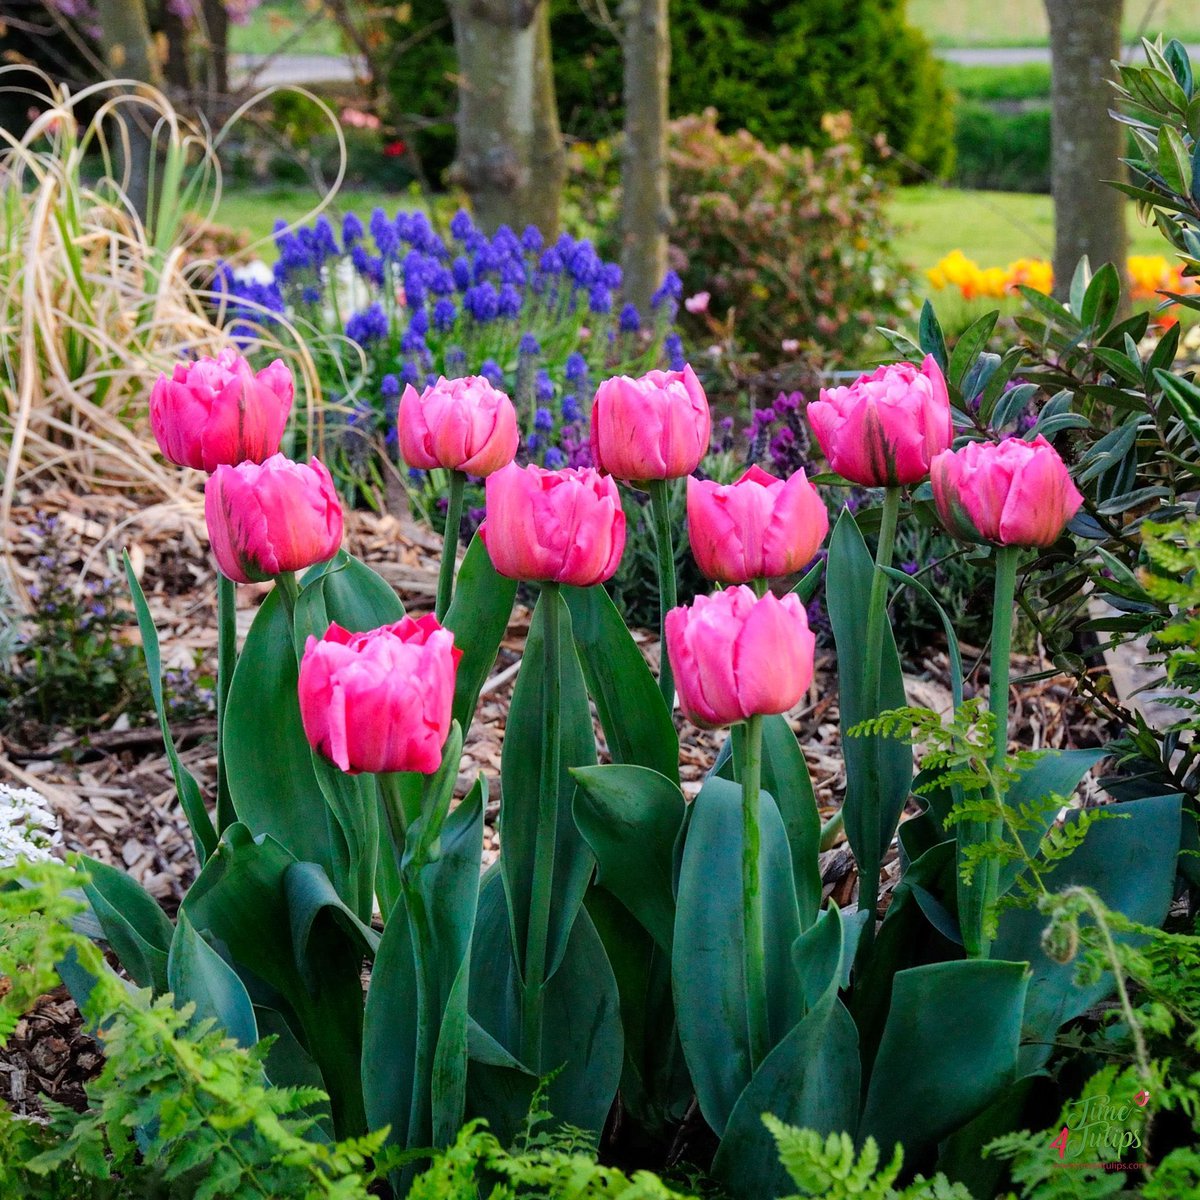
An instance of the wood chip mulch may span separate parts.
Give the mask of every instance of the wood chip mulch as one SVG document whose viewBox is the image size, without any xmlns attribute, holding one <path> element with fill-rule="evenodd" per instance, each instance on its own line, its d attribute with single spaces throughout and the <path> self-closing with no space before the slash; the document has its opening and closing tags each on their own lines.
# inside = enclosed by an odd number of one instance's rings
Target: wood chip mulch
<svg viewBox="0 0 1200 1200">
<path fill-rule="evenodd" d="M 0 739 L 0 779 L 33 787 L 46 796 L 61 818 L 65 847 L 127 869 L 173 914 L 196 873 L 191 842 L 156 727 L 140 714 L 123 716 L 87 737 L 57 731 L 33 746 Z M 215 572 L 208 557 L 202 510 L 198 502 L 147 506 L 126 495 L 78 495 L 62 487 L 18 496 L 8 560 L 19 589 L 36 582 L 37 519 L 54 514 L 72 543 L 81 580 L 119 574 L 119 553 L 127 548 L 158 627 L 165 669 L 197 666 L 215 674 Z M 100 1068 L 96 1045 L 82 1032 L 75 1004 L 61 991 L 42 1000 L 0 1055 L 0 1096 L 20 1112 L 38 1113 L 38 1092 L 77 1106 L 83 1101 L 82 1084 Z M 392 583 L 409 611 L 429 611 L 435 594 L 440 541 L 431 532 L 396 514 L 348 513 L 346 547 Z M 824 819 L 836 811 L 845 782 L 839 746 L 835 655 L 820 650 L 813 688 L 789 718 L 800 739 Z M 1089 712 L 1068 678 L 1053 678 L 1017 688 L 1013 739 L 1034 748 L 1094 746 L 1106 740 L 1103 724 Z M 528 629 L 529 610 L 517 606 L 465 747 L 458 794 L 463 795 L 480 770 L 494 783 L 499 775 L 500 749 L 509 700 Z M 909 702 L 948 712 L 951 706 L 946 653 L 933 647 L 906 675 Z M 214 720 L 200 720 L 176 732 L 181 758 L 208 796 L 215 792 Z M 680 721 L 682 786 L 689 799 L 696 794 L 723 738 Z M 843 907 L 856 901 L 857 873 L 845 842 L 821 856 L 826 895 Z M 270 585 L 238 587 L 238 628 L 243 637 Z M 485 835 L 484 866 L 496 858 L 498 797 L 493 785 Z M 881 902 L 886 904 L 900 872 L 894 848 L 886 863 Z M 637 634 L 646 659 L 657 664 L 658 636 Z M 1044 663 L 1031 659 L 1014 664 L 1014 677 L 1039 671 Z M 1096 785 L 1086 780 L 1080 797 L 1085 803 Z M 986 686 L 986 676 L 971 681 L 975 691 Z"/>
</svg>

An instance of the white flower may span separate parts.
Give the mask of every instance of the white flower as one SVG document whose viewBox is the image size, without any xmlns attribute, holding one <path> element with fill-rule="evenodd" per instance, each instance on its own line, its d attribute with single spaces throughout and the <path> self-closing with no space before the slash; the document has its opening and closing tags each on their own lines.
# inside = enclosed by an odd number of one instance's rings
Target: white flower
<svg viewBox="0 0 1200 1200">
<path fill-rule="evenodd" d="M 57 818 L 44 796 L 30 788 L 17 788 L 0 782 L 0 868 L 10 867 L 22 859 L 32 862 L 47 861 L 54 857 L 53 852 L 61 843 L 62 837 Z"/>
</svg>

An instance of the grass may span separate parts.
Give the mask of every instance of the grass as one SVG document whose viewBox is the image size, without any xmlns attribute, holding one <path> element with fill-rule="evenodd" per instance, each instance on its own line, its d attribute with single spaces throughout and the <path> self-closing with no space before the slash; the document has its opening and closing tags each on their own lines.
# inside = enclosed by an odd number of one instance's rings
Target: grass
<svg viewBox="0 0 1200 1200">
<path fill-rule="evenodd" d="M 254 240 L 268 236 L 277 220 L 281 218 L 289 222 L 303 222 L 319 201 L 315 190 L 291 186 L 262 189 L 251 189 L 226 185 L 215 217 L 216 223 L 248 232 Z M 326 212 L 332 220 L 351 210 L 356 211 L 365 221 L 374 207 L 383 207 L 390 213 L 413 206 L 407 196 L 377 191 L 347 191 L 340 192 Z"/>
<path fill-rule="evenodd" d="M 1051 89 L 1051 73 L 1049 64 L 1036 63 L 1005 66 L 970 66 L 944 61 L 941 67 L 946 84 L 964 99 L 987 103 L 1038 100 L 1049 100 Z"/>
<path fill-rule="evenodd" d="M 1048 44 L 1048 26 L 1043 0 L 928 0 L 907 0 L 909 22 L 923 30 L 936 47 L 971 47 L 1041 46 Z M 1195 0 L 1125 0 L 1122 30 L 1125 42 L 1134 41 L 1144 30 L 1152 36 L 1160 31 L 1167 37 L 1177 37 L 1186 42 L 1200 42 L 1200 7 Z"/>
<path fill-rule="evenodd" d="M 342 36 L 335 22 L 325 15 L 320 0 L 268 0 L 250 13 L 245 24 L 231 24 L 229 38 L 230 49 L 237 54 L 266 55 L 276 53 L 337 56 L 345 53 Z"/>
</svg>

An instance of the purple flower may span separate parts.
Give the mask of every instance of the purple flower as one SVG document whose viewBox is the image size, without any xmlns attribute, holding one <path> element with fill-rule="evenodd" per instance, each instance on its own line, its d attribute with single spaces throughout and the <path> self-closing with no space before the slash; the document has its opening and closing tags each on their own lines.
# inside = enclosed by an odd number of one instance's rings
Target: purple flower
<svg viewBox="0 0 1200 1200">
<path fill-rule="evenodd" d="M 434 296 L 447 296 L 455 291 L 455 283 L 453 275 L 450 269 L 440 264 L 428 273 L 428 289 Z"/>
<path fill-rule="evenodd" d="M 527 332 L 520 339 L 518 350 L 519 354 L 523 356 L 538 356 L 541 352 L 540 343 L 534 334 Z"/>
<path fill-rule="evenodd" d="M 362 345 L 386 337 L 388 330 L 388 319 L 381 305 L 376 302 L 360 312 L 355 313 L 346 321 L 345 334 L 349 339 Z"/>
<path fill-rule="evenodd" d="M 656 310 L 669 300 L 677 302 L 682 295 L 682 281 L 675 271 L 669 270 L 664 277 L 662 285 L 653 295 L 651 301 L 652 308 Z"/>
<path fill-rule="evenodd" d="M 467 258 L 460 256 L 454 259 L 451 265 L 451 273 L 455 286 L 461 291 L 465 291 L 471 286 L 472 278 L 471 264 Z"/>
<path fill-rule="evenodd" d="M 640 316 L 635 305 L 628 303 L 622 307 L 619 317 L 619 327 L 622 332 L 635 333 L 640 329 Z"/>
<path fill-rule="evenodd" d="M 510 283 L 504 283 L 500 289 L 497 304 L 497 309 L 500 316 L 507 318 L 516 318 L 521 311 L 523 300 L 520 291 Z"/>
<path fill-rule="evenodd" d="M 362 243 L 356 243 L 351 250 L 351 261 L 356 271 L 364 278 L 382 287 L 384 283 L 383 264 L 382 258 L 369 255 Z"/>
<path fill-rule="evenodd" d="M 543 369 L 539 369 L 536 376 L 535 391 L 536 398 L 543 403 L 553 399 L 555 387 L 547 372 Z"/>
<path fill-rule="evenodd" d="M 594 314 L 601 315 L 611 312 L 612 304 L 612 294 L 602 283 L 598 283 L 589 288 L 589 309 Z"/>
<path fill-rule="evenodd" d="M 342 236 L 345 249 L 347 250 L 364 236 L 364 229 L 360 219 L 354 212 L 347 212 L 343 218 L 342 227 Z"/>
<path fill-rule="evenodd" d="M 368 226 L 371 234 L 381 255 L 386 258 L 394 255 L 399 248 L 400 243 L 394 222 L 390 219 L 382 208 L 378 207 L 372 211 Z"/>
<path fill-rule="evenodd" d="M 564 266 L 564 260 L 562 252 L 557 246 L 549 247 L 543 254 L 539 264 L 539 270 L 545 275 L 556 275 L 562 273 Z"/>
<path fill-rule="evenodd" d="M 545 467 L 555 470 L 564 468 L 567 464 L 567 460 L 562 450 L 557 447 L 551 446 L 546 452 L 544 458 L 544 463 Z"/>
<path fill-rule="evenodd" d="M 427 310 L 422 306 L 414 308 L 411 312 L 409 323 L 409 330 L 423 337 L 428 333 L 430 326 L 430 318 Z"/>
<path fill-rule="evenodd" d="M 529 224 L 524 231 L 521 238 L 521 246 L 526 252 L 535 253 L 542 247 L 544 240 L 540 230 L 535 226 Z"/>
<path fill-rule="evenodd" d="M 339 250 L 332 226 L 326 216 L 322 214 L 317 220 L 314 227 L 314 241 L 319 263 L 330 257 L 335 257 L 339 254 Z"/>
<path fill-rule="evenodd" d="M 493 387 L 502 387 L 504 383 L 504 372 L 494 360 L 489 358 L 480 366 L 479 373 L 491 383 Z"/>
<path fill-rule="evenodd" d="M 475 229 L 471 216 L 465 209 L 459 209 L 451 220 L 449 226 L 451 234 L 459 240 L 465 240 Z"/>
<path fill-rule="evenodd" d="M 406 385 L 416 386 L 420 380 L 421 374 L 418 366 L 413 360 L 409 359 L 402 364 L 400 375 L 401 381 Z"/>
<path fill-rule="evenodd" d="M 466 309 L 475 320 L 481 323 L 486 323 L 496 318 L 499 313 L 499 297 L 493 284 L 489 281 L 470 288 L 465 293 L 463 302 Z"/>
<path fill-rule="evenodd" d="M 562 406 L 562 413 L 564 421 L 569 422 L 577 422 L 584 420 L 584 415 L 579 405 L 577 398 L 574 394 L 569 394 L 563 397 Z"/>
<path fill-rule="evenodd" d="M 460 347 L 455 346 L 448 349 L 444 355 L 444 362 L 447 369 L 451 374 L 457 372 L 460 368 L 465 370 L 467 362 L 467 356 L 465 351 Z"/>
<path fill-rule="evenodd" d="M 577 351 L 572 351 L 568 356 L 565 366 L 566 379 L 577 384 L 587 379 L 589 367 L 586 360 L 582 354 Z"/>
<path fill-rule="evenodd" d="M 457 309 L 452 300 L 441 298 L 435 303 L 433 314 L 433 325 L 436 330 L 443 333 L 448 332 L 452 329 L 457 318 Z"/>
<path fill-rule="evenodd" d="M 322 297 L 322 291 L 317 287 L 309 285 L 305 287 L 301 294 L 302 303 L 312 305 L 319 303 Z"/>
<path fill-rule="evenodd" d="M 406 330 L 401 339 L 401 351 L 406 354 L 415 355 L 420 355 L 428 349 L 423 335 L 413 328 Z"/>
<path fill-rule="evenodd" d="M 683 346 L 682 339 L 677 332 L 672 331 L 664 338 L 663 347 L 671 371 L 682 371 L 686 362 Z"/>
<path fill-rule="evenodd" d="M 384 375 L 380 384 L 380 394 L 385 400 L 397 398 L 400 395 L 401 389 L 399 381 L 396 375 L 390 373 Z"/>
</svg>

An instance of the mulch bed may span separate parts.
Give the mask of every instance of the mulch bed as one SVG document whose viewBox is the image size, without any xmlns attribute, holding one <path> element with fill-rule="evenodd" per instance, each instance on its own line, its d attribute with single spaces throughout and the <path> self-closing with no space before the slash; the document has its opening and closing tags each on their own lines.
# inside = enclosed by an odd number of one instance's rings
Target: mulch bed
<svg viewBox="0 0 1200 1200">
<path fill-rule="evenodd" d="M 43 792 L 61 818 L 65 847 L 125 868 L 173 914 L 197 870 L 188 827 L 178 804 L 158 730 L 142 713 L 85 736 L 59 730 L 33 746 L 0 738 L 0 778 Z M 75 551 L 81 576 L 113 575 L 121 549 L 128 549 L 159 631 L 164 669 L 196 666 L 215 672 L 215 572 L 208 556 L 200 503 L 150 505 L 123 495 L 79 495 L 54 487 L 18 497 L 10 561 L 20 587 L 36 580 L 37 517 L 54 514 Z M 100 1069 L 99 1050 L 81 1029 L 75 1004 L 61 991 L 42 999 L 0 1054 L 0 1096 L 20 1112 L 39 1113 L 39 1093 L 76 1106 L 83 1103 L 82 1085 Z M 440 541 L 427 530 L 397 515 L 356 512 L 348 516 L 346 547 L 391 583 L 410 612 L 429 611 L 435 594 Z M 1105 741 L 1104 723 L 1091 714 L 1067 678 L 1052 678 L 1017 688 L 1013 737 L 1032 748 L 1095 746 Z M 789 718 L 801 740 L 823 818 L 836 811 L 845 781 L 839 747 L 835 656 L 820 650 L 813 688 Z M 479 771 L 496 781 L 508 704 L 528 629 L 530 611 L 517 606 L 465 747 L 458 794 L 463 795 Z M 202 720 L 175 731 L 183 761 L 208 796 L 215 792 L 215 720 Z M 910 703 L 950 711 L 946 653 L 933 646 L 905 677 Z M 685 794 L 695 796 L 724 735 L 700 731 L 681 719 L 681 772 Z M 843 907 L 854 902 L 858 884 L 853 859 L 844 843 L 822 855 L 826 895 Z M 270 585 L 238 587 L 238 630 L 244 635 Z M 485 833 L 484 866 L 497 856 L 495 786 Z M 885 865 L 884 904 L 900 872 L 894 850 Z M 657 663 L 658 635 L 637 634 L 647 660 Z M 1032 659 L 1014 664 L 1014 676 L 1039 672 L 1044 664 Z M 986 686 L 986 674 L 970 680 L 975 689 Z M 1083 798 L 1096 789 L 1085 780 Z"/>
</svg>

